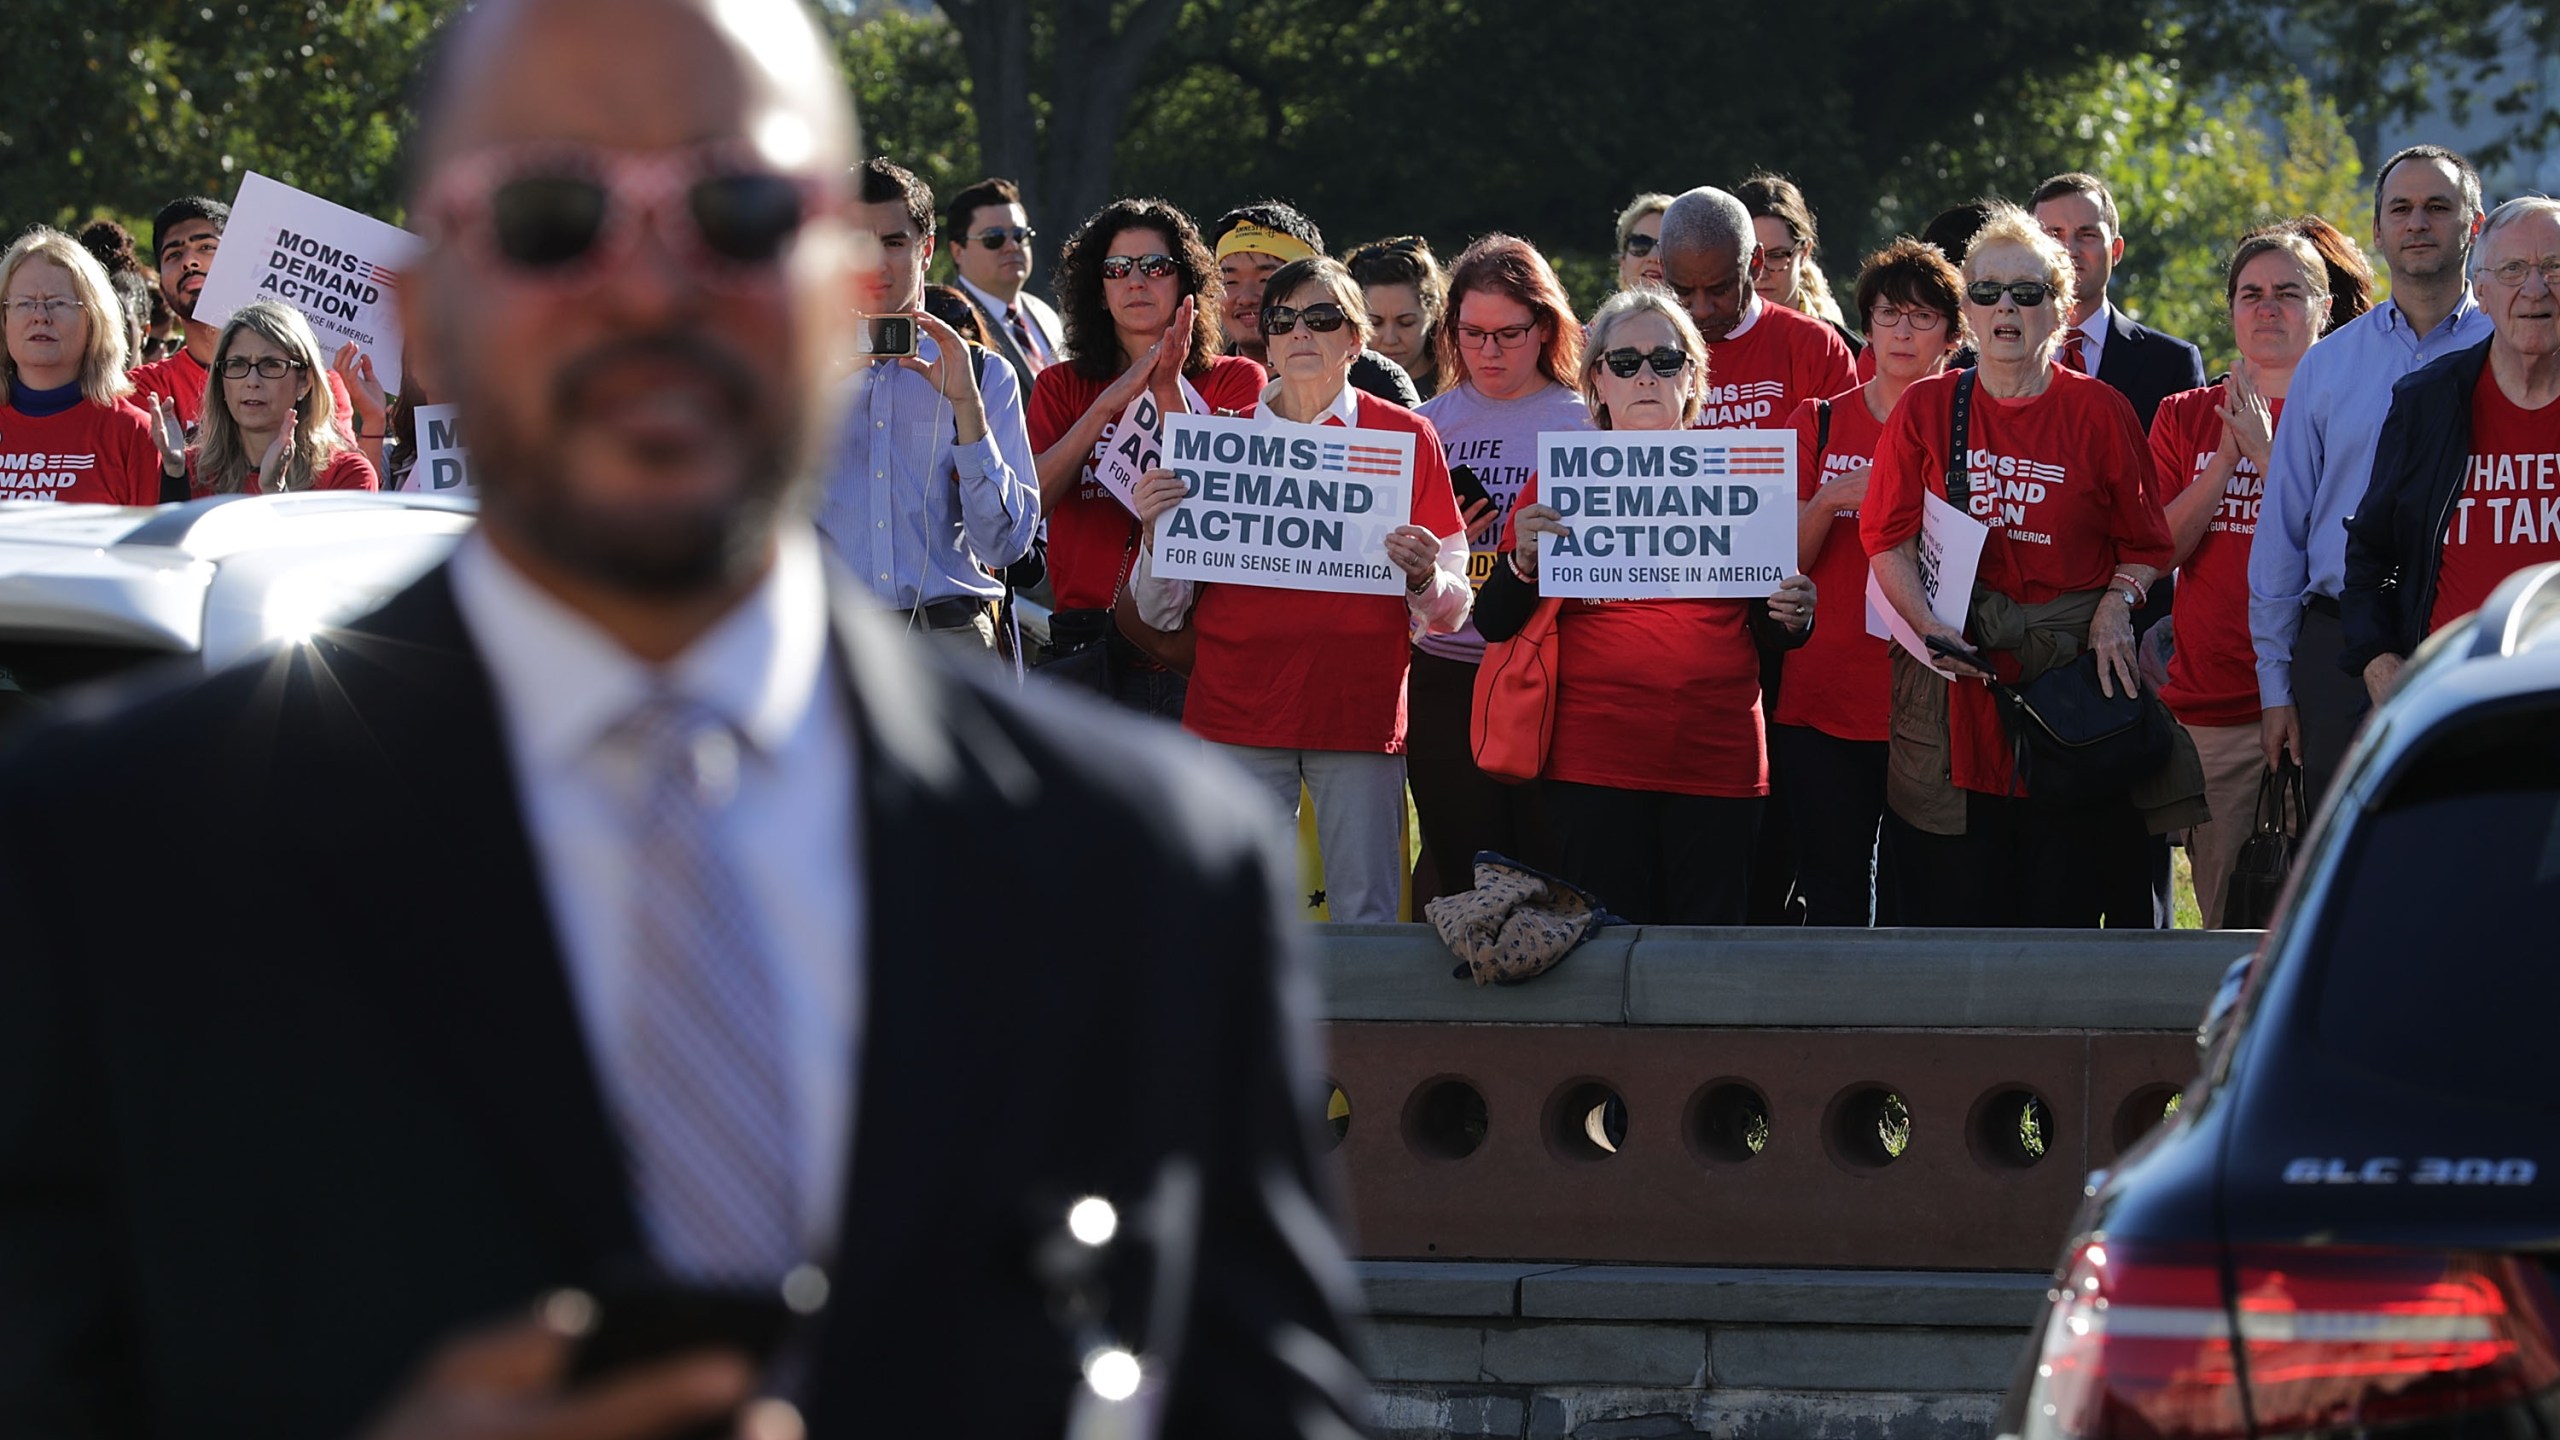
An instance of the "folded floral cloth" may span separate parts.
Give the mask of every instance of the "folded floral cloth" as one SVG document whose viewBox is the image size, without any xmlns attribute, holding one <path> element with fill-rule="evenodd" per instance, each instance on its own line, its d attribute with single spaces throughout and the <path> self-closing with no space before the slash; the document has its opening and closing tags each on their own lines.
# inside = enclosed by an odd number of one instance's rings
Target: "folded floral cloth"
<svg viewBox="0 0 2560 1440">
<path fill-rule="evenodd" d="M 1462 961 L 1452 974 L 1482 984 L 1522 982 L 1545 972 L 1597 929 L 1618 921 L 1588 891 L 1529 868 L 1495 852 L 1485 850 L 1475 857 L 1475 889 L 1429 901 L 1425 911 L 1447 948 Z"/>
</svg>

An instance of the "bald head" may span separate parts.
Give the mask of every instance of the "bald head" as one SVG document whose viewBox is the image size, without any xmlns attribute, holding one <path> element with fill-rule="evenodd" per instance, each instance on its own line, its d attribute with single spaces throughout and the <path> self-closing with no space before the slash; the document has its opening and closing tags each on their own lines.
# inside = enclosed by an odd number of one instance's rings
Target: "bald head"
<svg viewBox="0 0 2560 1440">
<path fill-rule="evenodd" d="M 861 154 L 845 84 L 823 57 L 831 53 L 797 0 L 486 0 L 453 19 L 426 71 L 411 176 L 414 189 L 452 155 L 519 140 L 565 141 L 621 148 L 658 148 L 744 133 L 767 163 L 783 169 L 843 174 Z M 561 96 L 575 96 L 575 108 L 558 105 Z"/>
<path fill-rule="evenodd" d="M 850 101 L 807 15 L 791 0 L 483 0 L 444 36 L 425 93 L 410 213 L 428 244 L 398 288 L 412 362 L 430 392 L 463 408 L 489 542 L 567 597 L 580 585 L 675 608 L 739 594 L 769 562 L 778 525 L 805 504 L 831 386 L 853 348 L 850 326 L 862 269 L 878 251 L 847 224 L 847 178 L 856 150 Z"/>
</svg>

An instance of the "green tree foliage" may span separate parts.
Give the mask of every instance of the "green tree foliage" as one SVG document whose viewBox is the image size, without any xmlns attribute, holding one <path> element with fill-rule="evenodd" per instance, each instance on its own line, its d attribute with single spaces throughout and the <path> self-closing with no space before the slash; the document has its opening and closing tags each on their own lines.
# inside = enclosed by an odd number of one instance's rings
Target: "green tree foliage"
<svg viewBox="0 0 2560 1440">
<path fill-rule="evenodd" d="M 2319 214 L 2356 236 L 2370 228 L 2358 154 L 2337 111 L 2295 75 L 2266 92 L 2199 96 L 2181 82 L 2177 63 L 2141 56 L 2102 63 L 2034 87 L 1999 126 L 1986 122 L 1962 140 L 1931 147 L 1876 201 L 1877 232 L 1916 230 L 1949 197 L 2000 193 L 2021 200 L 2041 177 L 2074 168 L 2106 176 L 2115 192 L 2128 245 L 2110 291 L 2117 304 L 2155 327 L 2198 342 L 2216 369 L 2233 355 L 2223 292 L 2223 265 L 2238 239 L 2257 224 L 2301 214 Z M 1845 274 L 1855 261 L 1841 259 L 1834 268 Z"/>
<path fill-rule="evenodd" d="M 969 100 L 968 66 L 956 31 L 941 18 L 891 9 L 857 21 L 842 15 L 828 15 L 840 63 L 856 101 L 866 152 L 890 158 L 916 172 L 934 188 L 938 200 L 981 177 L 976 116 Z"/>
<path fill-rule="evenodd" d="M 227 199 L 252 168 L 376 215 L 397 217 L 396 151 L 406 124 L 403 99 L 422 44 L 457 0 L 312 0 L 299 4 L 257 0 L 117 0 L 8 0 L 12 78 L 0 91 L 0 227 L 12 233 L 32 222 L 76 224 L 99 212 L 144 218 L 170 197 L 197 192 Z"/>
</svg>

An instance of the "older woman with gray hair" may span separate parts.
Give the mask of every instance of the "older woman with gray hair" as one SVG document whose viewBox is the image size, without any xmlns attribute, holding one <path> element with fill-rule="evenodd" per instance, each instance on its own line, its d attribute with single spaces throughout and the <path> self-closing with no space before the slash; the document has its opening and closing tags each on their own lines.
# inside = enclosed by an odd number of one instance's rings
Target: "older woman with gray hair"
<svg viewBox="0 0 2560 1440">
<path fill-rule="evenodd" d="M 1964 319 L 1978 349 L 1978 368 L 1919 380 L 1903 395 L 1878 446 L 1860 519 L 1862 541 L 1884 595 L 1914 632 L 1981 658 L 2001 680 L 2018 683 L 2095 651 L 2100 684 L 2110 695 L 2139 688 L 2131 616 L 2170 559 L 2171 543 L 2142 431 L 2129 404 L 2115 389 L 2057 363 L 2058 339 L 2074 281 L 2068 257 L 2021 209 L 1995 206 L 1964 260 Z M 2143 818 L 2129 798 L 2067 806 L 2039 798 L 2020 774 L 1984 671 L 1953 657 L 1930 667 L 1896 650 L 1887 786 L 1908 924 L 2094 926 L 2104 914 L 2149 910 Z M 1966 625 L 1950 625 L 1933 614 L 1916 555 L 1929 500 L 1951 501 L 1987 530 Z M 1950 470 L 1964 477 L 1964 496 L 1949 496 Z M 1957 424 L 1964 425 L 1963 454 L 1953 447 Z"/>
<path fill-rule="evenodd" d="M 1349 386 L 1350 367 L 1369 335 L 1363 290 L 1339 261 L 1318 255 L 1288 263 L 1270 276 L 1258 321 L 1275 375 L 1254 411 L 1297 424 L 1404 433 L 1413 437 L 1412 488 L 1406 522 L 1387 534 L 1383 556 L 1405 579 L 1399 595 L 1357 594 L 1163 578 L 1154 572 L 1158 523 L 1185 497 L 1185 482 L 1169 468 L 1149 471 L 1133 491 L 1143 550 L 1130 582 L 1141 620 L 1161 631 L 1191 627 L 1198 643 L 1183 716 L 1184 728 L 1216 745 L 1270 791 L 1278 809 L 1294 822 L 1302 786 L 1313 800 L 1331 919 L 1356 922 L 1396 920 L 1408 862 L 1400 842 L 1405 809 L 1406 687 L 1411 630 L 1453 633 L 1469 614 L 1468 547 L 1438 435 L 1422 416 Z"/>
<path fill-rule="evenodd" d="M 25 232 L 0 259 L 0 389 L 0 434 L 7 444 L 0 466 L 0 499 L 149 506 L 158 502 L 162 486 L 147 417 L 130 403 L 125 315 L 104 269 L 75 239 L 41 225 Z"/>
<path fill-rule="evenodd" d="M 1639 923 L 1739 924 L 1744 921 L 1754 847 L 1767 792 L 1767 750 L 1761 703 L 1761 655 L 1802 645 L 1812 623 L 1816 598 L 1811 580 L 1794 574 L 1765 600 L 1565 600 L 1556 612 L 1558 660 L 1552 739 L 1537 787 L 1554 867 Z M 1707 349 L 1683 310 L 1661 290 L 1643 286 L 1611 297 L 1590 322 L 1580 379 L 1588 411 L 1597 429 L 1656 431 L 1691 428 L 1707 383 Z M 1543 536 L 1570 533 L 1560 512 L 1538 500 L 1535 477 L 1523 490 L 1504 550 L 1479 599 L 1477 623 L 1489 641 L 1518 635 L 1539 599 L 1536 560 Z"/>
</svg>

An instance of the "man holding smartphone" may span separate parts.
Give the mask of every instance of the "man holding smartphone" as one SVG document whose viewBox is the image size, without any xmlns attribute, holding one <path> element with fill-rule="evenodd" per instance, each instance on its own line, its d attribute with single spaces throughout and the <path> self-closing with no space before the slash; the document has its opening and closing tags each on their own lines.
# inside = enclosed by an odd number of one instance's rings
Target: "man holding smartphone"
<svg viewBox="0 0 2560 1440">
<path fill-rule="evenodd" d="M 1321 1081 L 1285 852 L 1246 780 L 1142 722 L 939 659 L 829 563 L 809 515 L 865 274 L 881 257 L 851 183 L 857 137 L 831 50 L 791 0 L 482 0 L 442 30 L 419 104 L 407 210 L 424 243 L 399 286 L 414 361 L 470 427 L 481 517 L 450 559 L 370 614 L 211 676 L 162 682 L 12 742 L 0 792 L 0 1435 L 219 1440 L 667 1440 L 699 1434 L 1059 1436 L 1082 1403 L 1136 1381 L 1147 1406 L 1120 1434 L 1294 1436 L 1351 1432 L 1363 1407 L 1337 1307 L 1350 1279 L 1323 1217 L 1314 1150 Z M 242 886 L 234 856 L 368 856 L 390 835 L 434 870 L 339 863 L 326 883 Z M 1037 908 L 1002 904 L 1000 837 L 1074 836 L 1044 858 Z M 143 905 L 124 866 L 142 814 L 162 855 Z M 1117 1209 L 1117 1234 L 1068 1219 L 1092 1198 Z"/>
<path fill-rule="evenodd" d="M 846 389 L 847 414 L 818 517 L 821 531 L 855 575 L 908 620 L 909 628 L 958 651 L 983 654 L 993 648 L 1001 584 L 993 575 L 1029 552 L 1041 515 L 1017 377 L 1009 365 L 965 341 L 922 307 L 925 277 L 935 247 L 933 192 L 918 176 L 884 158 L 858 166 L 857 228 L 877 238 L 883 263 L 864 309 L 870 362 Z"/>
</svg>

